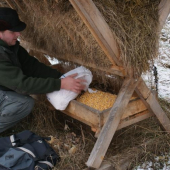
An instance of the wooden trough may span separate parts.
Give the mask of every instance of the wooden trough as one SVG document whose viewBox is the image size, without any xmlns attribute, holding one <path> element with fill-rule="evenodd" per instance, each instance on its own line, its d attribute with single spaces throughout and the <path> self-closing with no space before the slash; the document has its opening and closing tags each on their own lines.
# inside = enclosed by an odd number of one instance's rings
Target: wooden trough
<svg viewBox="0 0 170 170">
<path fill-rule="evenodd" d="M 139 121 L 143 120 L 151 116 L 156 116 L 163 128 L 169 133 L 170 131 L 170 121 L 169 119 L 160 106 L 155 96 L 147 86 L 141 77 L 137 79 L 133 78 L 133 70 L 130 68 L 124 68 L 120 56 L 118 46 L 110 29 L 108 25 L 104 19 L 102 15 L 95 5 L 92 0 L 69 0 L 72 5 L 87 27 L 97 42 L 108 58 L 112 65 L 107 71 L 108 72 L 122 77 L 123 83 L 120 89 L 113 107 L 103 111 L 99 111 L 89 107 L 75 100 L 71 101 L 69 105 L 64 112 L 66 114 L 74 118 L 79 120 L 88 125 L 91 126 L 92 130 L 96 132 L 97 140 L 88 160 L 87 160 L 86 164 L 89 168 L 93 168 L 103 170 L 107 170 L 111 169 L 111 166 L 100 167 L 108 148 L 111 141 L 116 131 L 122 128 L 135 123 Z M 159 6 L 160 26 L 159 24 L 158 33 L 162 28 L 164 23 L 170 11 L 170 0 L 162 0 Z M 6 1 L 11 7 L 15 8 L 12 1 L 6 0 Z M 75 60 L 72 62 L 78 63 L 80 62 L 74 56 Z M 87 66 L 95 69 L 96 67 L 92 64 Z M 132 101 L 131 99 L 132 95 L 136 97 Z M 106 71 L 102 68 L 98 68 L 99 70 Z M 58 58 L 63 57 L 57 56 Z"/>
<path fill-rule="evenodd" d="M 72 100 L 69 105 L 64 112 L 66 114 L 90 126 L 91 126 L 92 131 L 96 132 L 96 138 L 107 120 L 108 116 L 110 112 L 111 108 L 101 111 L 97 110 L 86 105 L 75 100 Z M 144 104 L 140 98 L 137 97 L 131 100 L 130 100 L 125 110 L 125 112 L 121 118 L 120 122 L 117 128 L 117 130 L 118 130 L 125 127 L 140 121 L 145 119 L 151 116 L 153 116 L 153 114 L 149 112 L 147 108 Z"/>
</svg>

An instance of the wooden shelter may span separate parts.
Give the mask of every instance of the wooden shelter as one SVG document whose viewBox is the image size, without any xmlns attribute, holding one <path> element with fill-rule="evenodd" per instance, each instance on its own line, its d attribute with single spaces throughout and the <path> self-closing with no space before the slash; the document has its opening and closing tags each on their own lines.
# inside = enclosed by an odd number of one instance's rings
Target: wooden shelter
<svg viewBox="0 0 170 170">
<path fill-rule="evenodd" d="M 74 118 L 79 120 L 92 127 L 92 129 L 96 131 L 97 140 L 88 160 L 87 159 L 86 165 L 91 168 L 94 168 L 102 170 L 112 168 L 108 166 L 100 167 L 108 148 L 111 141 L 116 131 L 117 130 L 145 119 L 151 116 L 156 116 L 160 123 L 163 128 L 168 132 L 170 132 L 170 120 L 164 112 L 158 102 L 156 96 L 152 92 L 147 86 L 141 76 L 135 77 L 132 67 L 124 64 L 120 56 L 119 44 L 117 42 L 114 35 L 105 19 L 92 0 L 69 0 L 74 9 L 80 17 L 99 46 L 107 57 L 107 59 L 111 64 L 106 67 L 98 67 L 92 62 L 87 64 L 88 67 L 94 69 L 98 69 L 107 73 L 121 77 L 122 82 L 123 82 L 117 96 L 117 98 L 112 108 L 101 112 L 84 105 L 80 103 L 75 100 L 71 101 L 64 113 Z M 170 11 L 170 0 L 161 0 L 159 7 L 159 25 L 157 29 L 159 33 L 160 32 Z M 9 6 L 13 8 L 18 9 L 19 12 L 23 12 L 23 8 L 22 4 L 20 0 L 1 0 L 1 6 Z M 74 36 L 67 25 L 61 20 L 60 25 L 66 32 L 71 41 L 75 41 Z M 35 48 L 30 45 L 30 49 L 35 53 L 36 51 L 54 56 L 55 54 L 43 49 L 39 48 Z M 72 56 L 71 60 L 73 63 L 82 64 L 82 62 L 76 56 Z M 86 42 L 86 37 L 79 32 L 79 36 Z M 29 43 L 28 39 L 23 39 L 22 43 L 28 45 Z M 61 54 L 55 57 L 58 58 L 64 58 Z M 131 96 L 135 96 L 135 99 L 131 100 Z M 72 24 L 76 27 L 75 23 Z M 60 68 L 57 65 L 56 68 Z M 66 57 L 68 54 L 65 54 Z"/>
</svg>

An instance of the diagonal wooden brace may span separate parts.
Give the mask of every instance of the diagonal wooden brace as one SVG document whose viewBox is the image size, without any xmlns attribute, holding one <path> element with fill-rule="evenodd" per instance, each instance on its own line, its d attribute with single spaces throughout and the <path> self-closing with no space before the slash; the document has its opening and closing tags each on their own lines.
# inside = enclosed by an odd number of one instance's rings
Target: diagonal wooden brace
<svg viewBox="0 0 170 170">
<path fill-rule="evenodd" d="M 138 85 L 135 90 L 144 103 L 146 107 L 147 107 L 149 111 L 154 113 L 158 119 L 160 123 L 163 127 L 169 134 L 170 130 L 170 121 L 169 119 L 161 107 L 154 94 L 152 94 L 152 93 L 145 83 L 143 79 L 141 78 L 139 81 Z"/>
<path fill-rule="evenodd" d="M 119 124 L 121 118 L 126 111 L 126 107 L 136 87 L 138 82 L 131 78 L 126 78 L 120 90 L 116 100 L 110 112 L 107 120 L 104 126 L 103 127 L 101 132 L 97 140 L 89 158 L 86 164 L 88 167 L 99 168 L 100 165 L 104 158 L 106 152 L 117 128 Z"/>
<path fill-rule="evenodd" d="M 108 25 L 104 19 L 102 15 L 95 5 L 92 0 L 69 0 L 72 5 L 83 21 L 88 28 L 91 33 L 96 40 L 99 45 L 115 68 L 117 68 L 117 69 L 124 74 L 124 69 L 119 57 L 120 56 L 118 46 L 117 48 L 117 43 L 114 38 L 112 33 Z"/>
</svg>

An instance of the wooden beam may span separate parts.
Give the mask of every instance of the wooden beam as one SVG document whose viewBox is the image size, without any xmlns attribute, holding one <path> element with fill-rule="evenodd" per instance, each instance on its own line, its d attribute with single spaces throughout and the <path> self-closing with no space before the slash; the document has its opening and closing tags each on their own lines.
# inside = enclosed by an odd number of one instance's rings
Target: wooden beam
<svg viewBox="0 0 170 170">
<path fill-rule="evenodd" d="M 109 110 L 110 112 L 109 108 L 108 111 L 99 111 L 81 103 L 75 100 L 71 100 L 68 106 L 63 112 L 69 116 L 70 116 L 92 127 L 92 131 L 96 131 L 100 132 L 101 128 L 103 127 L 105 122 L 106 122 L 109 115 Z M 141 113 L 143 113 L 143 114 L 148 112 L 146 107 L 140 99 L 137 99 L 137 100 L 129 102 L 127 106 L 126 112 L 125 112 L 121 118 L 121 120 L 125 119 L 131 116 Z M 124 120 L 124 123 L 119 127 L 124 127 L 129 125 L 132 123 L 126 121 L 126 124 Z M 143 120 L 142 117 L 141 120 Z"/>
<path fill-rule="evenodd" d="M 76 63 L 80 65 L 81 65 L 83 64 L 84 66 L 91 67 L 91 68 L 107 72 L 108 73 L 109 73 L 123 77 L 126 75 L 125 69 L 122 67 L 120 67 L 116 66 L 116 65 L 110 68 L 106 68 L 97 66 L 96 65 L 95 63 L 82 63 L 84 62 L 78 58 L 80 58 L 81 57 L 73 56 L 71 58 L 74 60 L 71 60 L 75 62 L 73 63 Z M 57 55 L 57 58 L 62 60 L 63 59 L 63 55 Z M 70 55 L 71 54 L 65 54 L 66 55 L 64 55 L 66 59 L 68 55 L 70 57 Z"/>
<path fill-rule="evenodd" d="M 100 111 L 98 111 L 83 104 L 75 100 L 72 100 L 69 104 L 68 106 L 63 112 L 68 115 L 92 127 L 99 128 L 100 128 L 99 122 L 100 124 L 99 118 L 100 120 Z"/>
<path fill-rule="evenodd" d="M 130 118 L 128 119 L 130 120 L 122 120 L 119 125 L 117 129 L 118 130 L 131 125 L 143 120 L 144 120 L 152 116 L 154 116 L 154 114 L 149 112 L 147 111 L 149 110 L 145 111 L 144 111 L 138 114 L 134 115 Z"/>
<path fill-rule="evenodd" d="M 121 118 L 125 112 L 126 111 L 126 107 L 135 89 L 138 82 L 131 78 L 126 78 L 120 90 L 116 100 L 112 108 L 108 117 L 107 121 L 103 127 L 101 133 L 100 133 L 98 138 L 93 149 L 89 158 L 86 164 L 87 164 L 88 167 L 99 168 L 101 163 L 103 160 L 106 152 L 112 139 L 115 132 L 116 131 L 119 124 Z"/>
<path fill-rule="evenodd" d="M 115 169 L 112 164 L 108 162 L 109 163 L 105 162 L 101 164 L 100 168 L 96 169 L 95 170 L 115 170 Z M 95 169 L 89 168 L 85 168 L 85 169 L 82 170 L 93 170 Z"/>
<path fill-rule="evenodd" d="M 160 4 L 159 5 L 159 22 L 160 24 L 158 30 L 160 33 L 162 28 L 163 28 L 163 24 L 164 25 L 167 18 L 170 12 L 170 0 L 161 0 Z"/>
<path fill-rule="evenodd" d="M 82 63 L 84 62 L 79 59 L 81 57 L 76 56 L 72 56 L 69 58 L 73 59 L 70 61 L 66 60 L 66 61 L 71 62 L 77 63 L 77 64 L 81 65 L 83 64 L 84 66 L 91 67 L 91 68 L 99 70 L 104 71 L 107 73 L 114 74 L 112 75 L 117 75 L 123 77 L 125 77 L 127 73 L 126 72 L 124 68 L 122 67 L 116 66 L 116 65 L 110 68 L 99 67 L 97 66 L 93 63 Z M 31 46 L 32 45 L 24 41 L 21 41 L 21 45 L 26 48 L 27 47 L 29 47 L 29 49 L 35 51 L 46 54 L 52 57 L 56 56 L 55 57 L 55 58 L 61 60 L 59 59 L 64 60 L 69 57 L 66 56 L 70 56 L 70 54 L 66 54 L 62 55 L 64 54 L 61 55 L 53 53 L 50 53 L 42 49 L 38 49 Z"/>
<path fill-rule="evenodd" d="M 103 163 L 99 169 L 96 170 L 115 170 L 115 169 L 112 165 L 111 163 Z"/>
<path fill-rule="evenodd" d="M 120 62 L 119 57 L 120 56 L 119 53 L 118 46 L 108 25 L 104 19 L 102 15 L 95 5 L 92 0 L 70 0 L 70 1 L 74 8 L 82 19 L 96 40 L 107 56 L 113 65 L 115 65 L 122 66 L 122 62 Z"/>
<path fill-rule="evenodd" d="M 128 103 L 126 111 L 121 118 L 122 119 L 124 119 L 128 117 L 141 112 L 147 110 L 147 107 L 146 107 L 141 99 L 137 99 L 133 101 L 131 101 Z M 102 117 L 101 124 L 104 125 L 104 124 L 107 120 L 107 118 L 109 114 L 109 110 L 107 111 L 103 111 L 102 113 Z"/>
<path fill-rule="evenodd" d="M 142 79 L 140 79 L 140 83 L 136 88 L 135 90 L 139 96 L 141 98 L 148 109 L 150 111 L 154 113 L 165 130 L 169 133 L 170 133 L 170 121 L 169 119 L 161 107 L 155 96 L 155 95 L 150 92 L 151 93 L 145 93 L 150 91 L 149 90 L 145 83 Z"/>
<path fill-rule="evenodd" d="M 139 91 L 142 91 L 142 98 L 143 96 L 142 100 L 144 98 L 146 100 L 150 94 L 151 92 L 151 91 L 147 86 L 143 79 L 141 78 L 140 77 L 139 82 L 137 88 Z M 140 98 L 141 96 L 140 97 L 138 93 L 137 93 Z"/>
</svg>

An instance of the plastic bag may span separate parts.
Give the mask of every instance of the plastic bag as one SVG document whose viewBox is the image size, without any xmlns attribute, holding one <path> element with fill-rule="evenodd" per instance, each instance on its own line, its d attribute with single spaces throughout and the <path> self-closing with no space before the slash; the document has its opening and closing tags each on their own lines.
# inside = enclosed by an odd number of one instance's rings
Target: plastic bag
<svg viewBox="0 0 170 170">
<path fill-rule="evenodd" d="M 47 98 L 52 105 L 58 110 L 65 110 L 70 101 L 74 99 L 78 96 L 78 94 L 72 91 L 67 90 L 63 89 L 60 89 L 62 90 L 52 92 L 47 94 L 46 93 Z M 91 71 L 82 66 L 79 67 L 68 72 L 61 76 L 61 78 L 64 78 L 68 76 L 73 74 L 78 73 L 78 75 L 74 78 L 81 78 L 86 80 L 85 84 L 84 82 L 85 87 L 85 91 L 87 90 L 89 86 L 92 81 L 92 75 Z"/>
</svg>

